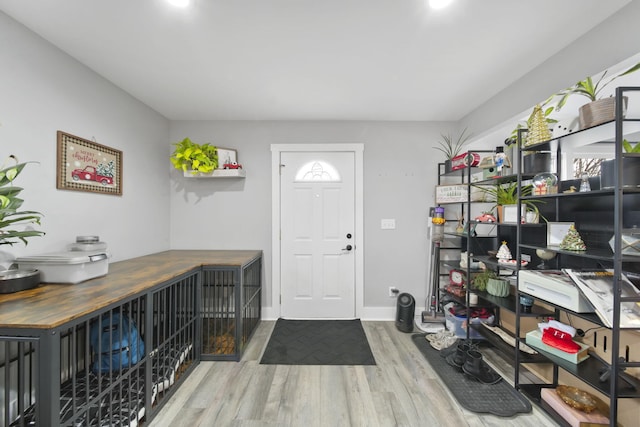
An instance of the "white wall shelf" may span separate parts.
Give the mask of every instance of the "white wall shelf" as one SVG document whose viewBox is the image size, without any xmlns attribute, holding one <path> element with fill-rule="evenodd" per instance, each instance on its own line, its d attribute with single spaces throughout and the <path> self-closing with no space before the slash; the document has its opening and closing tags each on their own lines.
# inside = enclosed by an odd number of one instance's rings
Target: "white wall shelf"
<svg viewBox="0 0 640 427">
<path fill-rule="evenodd" d="M 246 178 L 246 173 L 244 169 L 217 169 L 210 173 L 196 173 L 195 175 L 190 171 L 184 172 L 184 177 L 187 178 Z"/>
</svg>

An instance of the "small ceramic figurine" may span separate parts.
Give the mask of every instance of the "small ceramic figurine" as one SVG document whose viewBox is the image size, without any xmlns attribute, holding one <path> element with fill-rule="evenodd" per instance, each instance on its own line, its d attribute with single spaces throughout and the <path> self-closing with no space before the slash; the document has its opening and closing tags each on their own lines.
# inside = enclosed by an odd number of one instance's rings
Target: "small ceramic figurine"
<svg viewBox="0 0 640 427">
<path fill-rule="evenodd" d="M 500 260 L 510 260 L 512 259 L 512 255 L 510 250 L 507 245 L 507 241 L 502 241 L 502 244 L 499 249 L 496 255 L 496 257 Z"/>
</svg>

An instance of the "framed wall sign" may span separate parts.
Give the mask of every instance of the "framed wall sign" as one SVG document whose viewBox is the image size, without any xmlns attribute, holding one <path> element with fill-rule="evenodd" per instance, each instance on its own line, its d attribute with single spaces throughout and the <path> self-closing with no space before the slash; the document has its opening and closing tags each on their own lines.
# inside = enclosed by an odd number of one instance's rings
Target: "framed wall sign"
<svg viewBox="0 0 640 427">
<path fill-rule="evenodd" d="M 122 195 L 122 152 L 106 146 L 58 130 L 57 135 L 57 172 L 56 187 L 60 189 L 101 193 L 115 195 Z"/>
</svg>

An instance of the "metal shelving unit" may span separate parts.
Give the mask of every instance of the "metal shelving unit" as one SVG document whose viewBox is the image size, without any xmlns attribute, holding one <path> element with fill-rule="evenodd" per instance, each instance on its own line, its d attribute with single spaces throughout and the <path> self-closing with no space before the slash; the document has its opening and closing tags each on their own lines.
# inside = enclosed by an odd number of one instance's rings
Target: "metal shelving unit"
<svg viewBox="0 0 640 427">
<path fill-rule="evenodd" d="M 621 248 L 621 231 L 633 224 L 637 225 L 637 217 L 628 213 L 640 206 L 640 188 L 627 188 L 622 185 L 622 159 L 632 155 L 622 154 L 622 139 L 629 138 L 637 142 L 640 135 L 640 120 L 631 118 L 624 118 L 622 97 L 640 91 L 639 87 L 619 87 L 616 91 L 616 120 L 526 147 L 526 150 L 538 151 L 547 150 L 556 152 L 557 172 L 563 171 L 561 159 L 563 148 L 603 143 L 613 144 L 616 176 L 614 189 L 594 188 L 591 192 L 563 194 L 570 182 L 560 181 L 558 194 L 525 197 L 521 199 L 543 199 L 554 206 L 555 221 L 575 221 L 577 230 L 585 229 L 581 235 L 588 249 L 580 253 L 553 248 L 530 242 L 523 236 L 522 227 L 518 227 L 517 238 L 517 260 L 521 257 L 523 250 L 552 249 L 556 254 L 560 267 L 571 268 L 591 268 L 595 265 L 613 270 L 613 325 L 620 325 L 621 298 L 621 276 L 623 271 L 638 271 L 640 264 L 638 257 L 623 255 Z M 623 398 L 640 399 L 640 379 L 623 372 L 625 368 L 640 368 L 640 362 L 630 360 L 629 351 L 621 352 L 621 327 L 615 326 L 608 329 L 611 339 L 606 351 L 610 360 L 604 360 L 594 351 L 590 351 L 590 357 L 579 364 L 574 364 L 539 349 L 544 362 L 552 364 L 553 369 L 551 381 L 532 384 L 521 383 L 521 375 L 525 369 L 522 364 L 534 363 L 524 359 L 516 352 L 514 385 L 560 420 L 559 415 L 541 401 L 541 388 L 558 386 L 560 373 L 567 373 L 610 399 L 609 417 L 611 427 L 618 424 L 618 399 Z M 553 317 L 557 319 L 563 314 L 577 317 L 599 326 L 605 327 L 595 314 L 576 313 L 548 302 L 543 302 L 553 307 Z M 516 338 L 521 334 L 521 318 L 524 314 L 516 304 Z M 615 236 L 613 250 L 607 245 L 611 235 Z M 518 156 L 522 165 L 523 147 L 519 143 Z M 526 178 L 518 172 L 518 183 Z M 517 295 L 536 297 L 518 291 Z M 519 132 L 519 142 L 526 131 Z M 625 299 L 639 302 L 640 298 Z"/>
</svg>

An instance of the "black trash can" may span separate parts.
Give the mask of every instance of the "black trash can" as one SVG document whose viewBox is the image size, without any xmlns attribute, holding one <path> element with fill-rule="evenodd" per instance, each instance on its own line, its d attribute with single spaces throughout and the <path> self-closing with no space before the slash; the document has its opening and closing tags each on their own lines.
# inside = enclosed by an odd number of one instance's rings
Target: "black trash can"
<svg viewBox="0 0 640 427">
<path fill-rule="evenodd" d="M 408 333 L 412 332 L 414 327 L 415 303 L 413 296 L 407 293 L 402 293 L 397 297 L 396 327 L 402 332 Z"/>
</svg>

